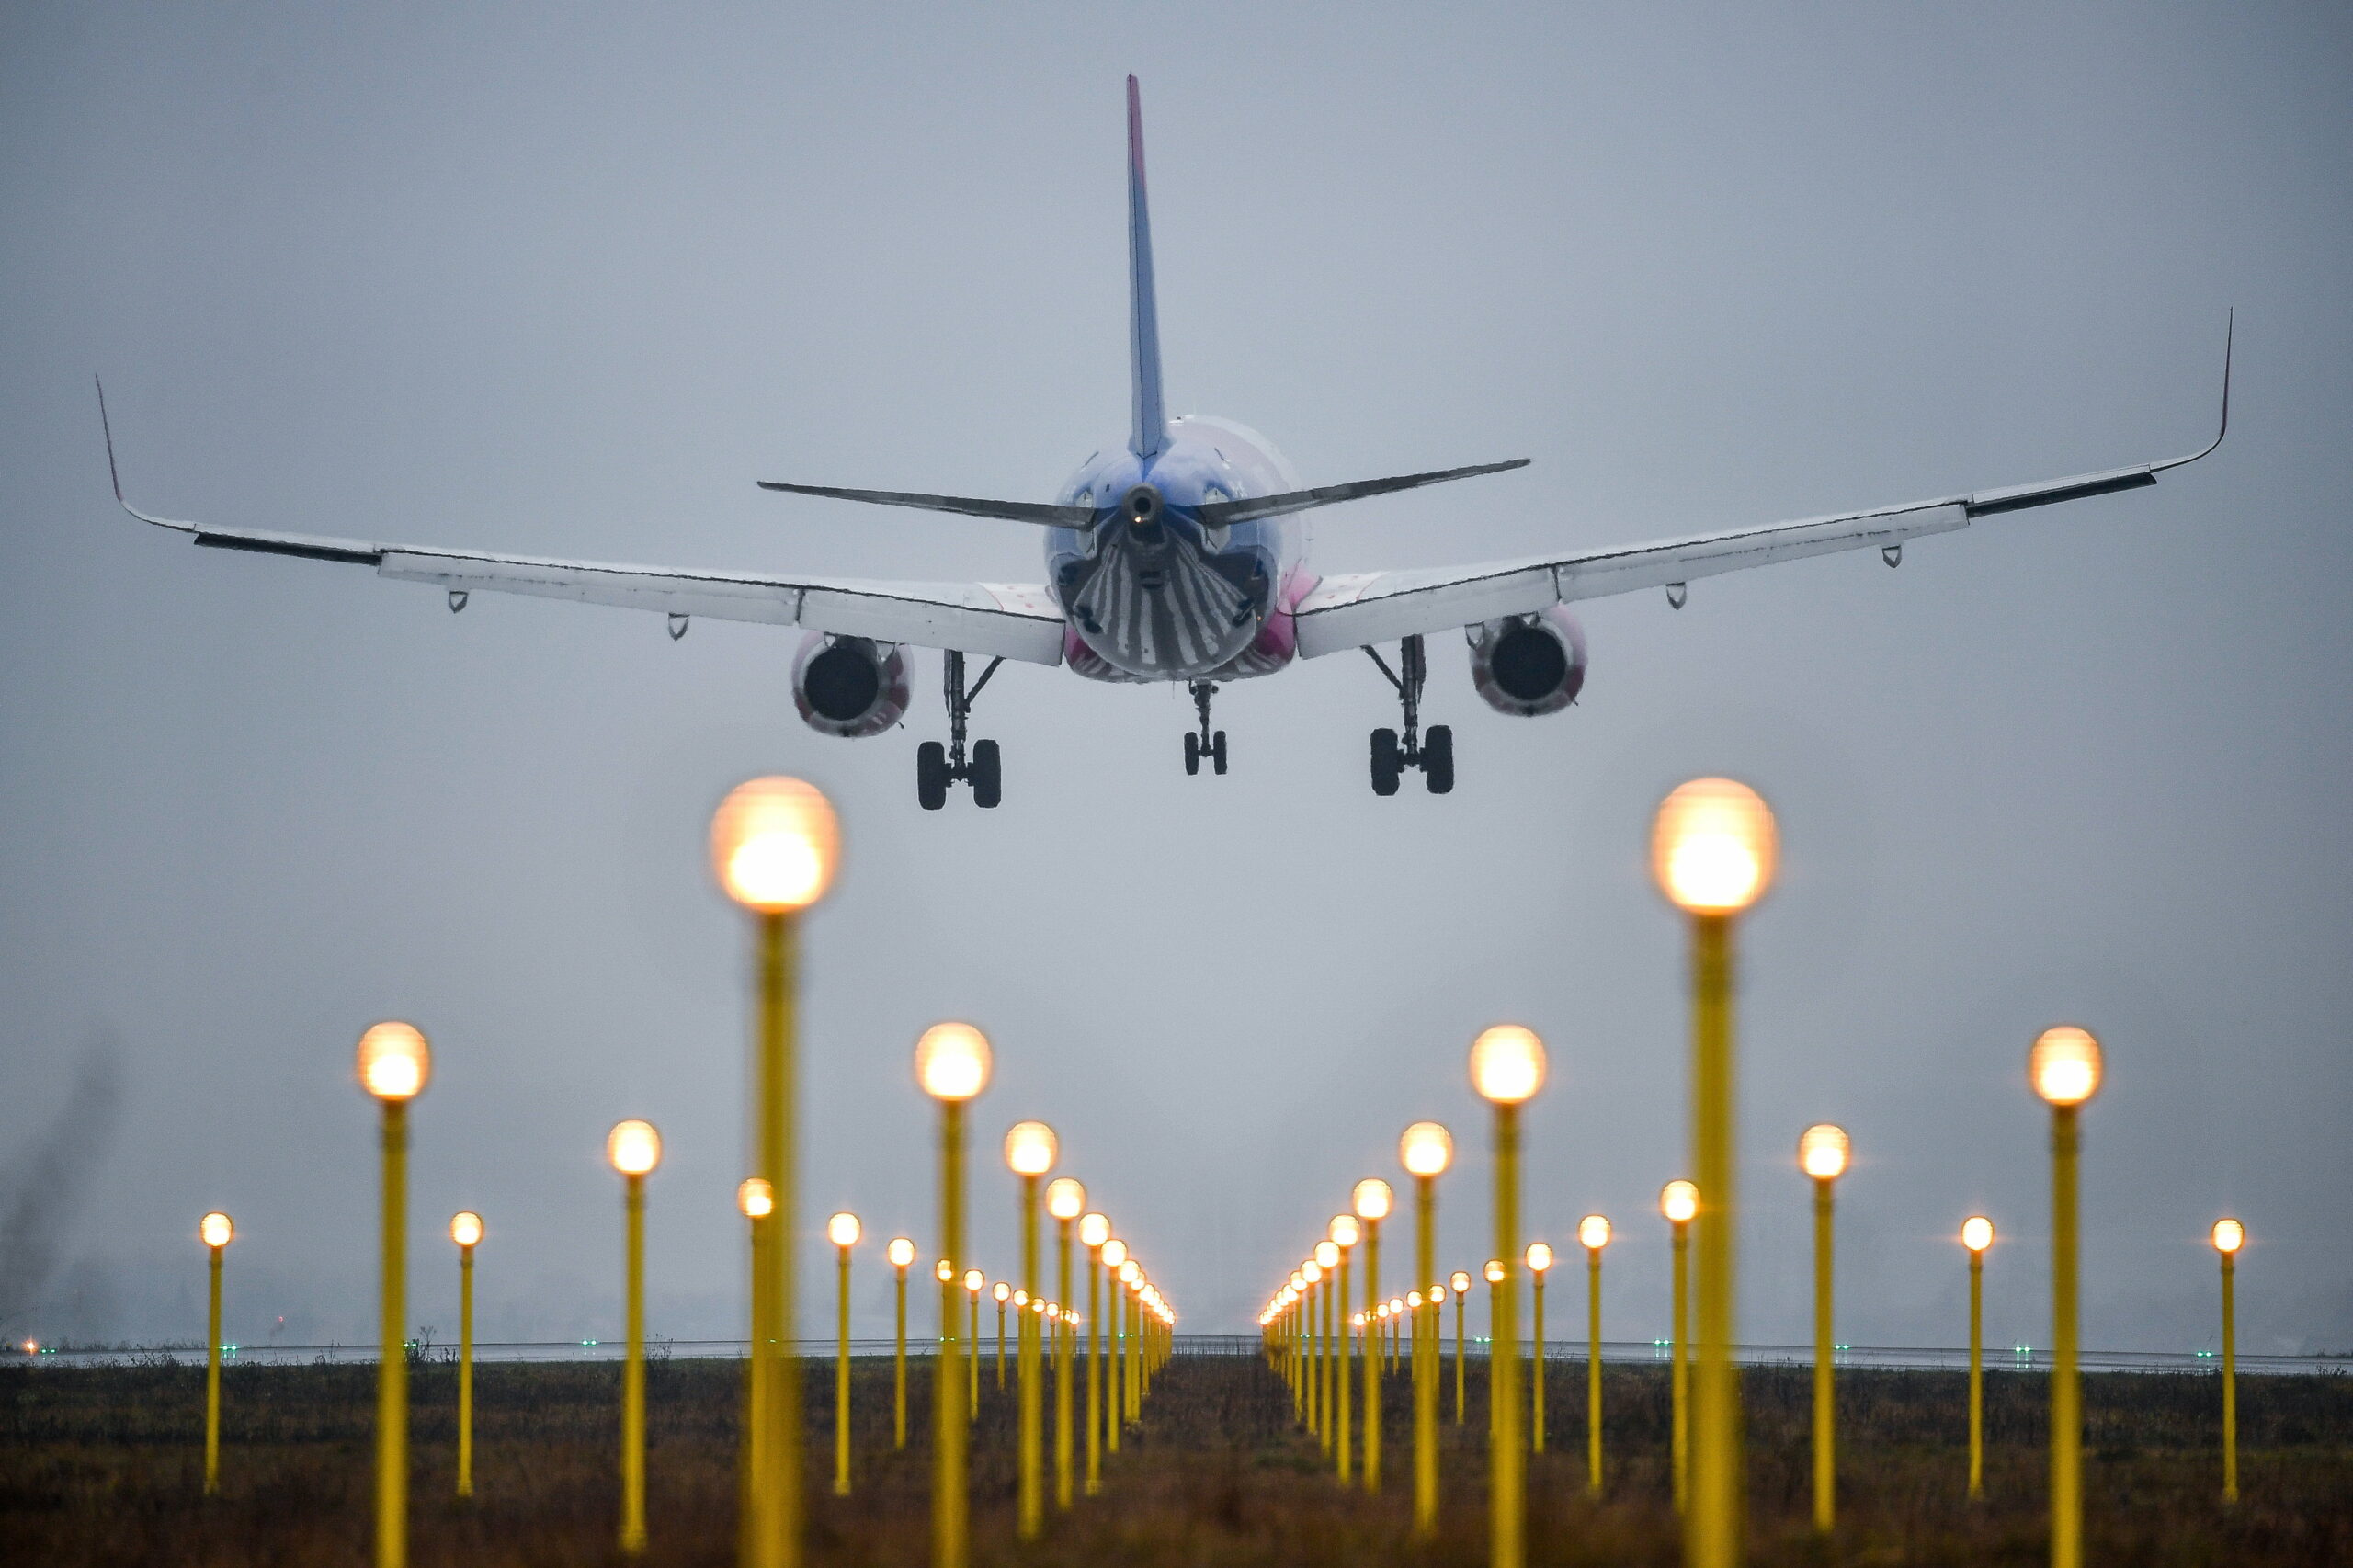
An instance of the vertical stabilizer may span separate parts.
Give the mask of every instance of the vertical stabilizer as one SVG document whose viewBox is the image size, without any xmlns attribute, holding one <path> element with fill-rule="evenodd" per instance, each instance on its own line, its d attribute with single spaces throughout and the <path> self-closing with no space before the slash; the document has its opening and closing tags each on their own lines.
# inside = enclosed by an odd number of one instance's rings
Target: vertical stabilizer
<svg viewBox="0 0 2353 1568">
<path fill-rule="evenodd" d="M 1131 322 L 1132 420 L 1130 448 L 1139 458 L 1148 459 L 1163 449 L 1167 439 L 1144 165 L 1138 79 L 1130 74 L 1127 84 L 1130 195 Z"/>
</svg>

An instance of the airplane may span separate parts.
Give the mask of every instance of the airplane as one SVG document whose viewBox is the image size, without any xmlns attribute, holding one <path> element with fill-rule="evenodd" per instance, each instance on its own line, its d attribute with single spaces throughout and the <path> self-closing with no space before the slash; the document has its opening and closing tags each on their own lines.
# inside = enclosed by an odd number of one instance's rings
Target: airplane
<svg viewBox="0 0 2353 1568">
<path fill-rule="evenodd" d="M 697 615 L 803 629 L 790 676 L 800 717 L 824 735 L 870 738 L 897 726 L 910 705 L 910 647 L 941 651 L 949 738 L 917 746 L 917 802 L 938 811 L 953 783 L 969 784 L 975 806 L 994 809 L 1002 798 L 1002 756 L 995 740 L 967 741 L 972 705 L 1004 661 L 1063 666 L 1085 679 L 1127 683 L 1186 682 L 1199 720 L 1183 740 L 1187 773 L 1228 771 L 1226 733 L 1211 726 L 1211 699 L 1222 683 L 1276 674 L 1298 660 L 1361 648 L 1396 692 L 1401 723 L 1370 733 L 1370 778 L 1376 795 L 1393 796 L 1410 768 L 1434 795 L 1449 793 L 1456 779 L 1451 726 L 1420 724 L 1429 636 L 1460 631 L 1467 640 L 1472 688 L 1495 711 L 1526 718 L 1557 713 L 1577 700 L 1587 668 L 1585 635 L 1569 605 L 1594 597 L 1660 587 L 1679 610 L 1695 578 L 1832 552 L 1873 547 L 1894 568 L 1909 540 L 1963 528 L 1977 518 L 2154 484 L 2157 474 L 2205 457 L 2228 433 L 2231 330 L 2226 330 L 2221 428 L 2209 445 L 2188 456 L 2046 482 L 1647 543 L 1449 567 L 1319 576 L 1294 518 L 1309 509 L 1520 468 L 1526 458 L 1308 488 L 1267 438 L 1231 420 L 1165 413 L 1138 80 L 1127 78 L 1131 421 L 1126 444 L 1092 452 L 1050 503 L 758 482 L 765 490 L 1024 523 L 1043 531 L 1044 584 L 894 582 L 610 564 L 222 527 L 150 516 L 124 500 L 101 384 L 97 393 L 116 500 L 134 518 L 190 536 L 198 545 L 373 567 L 381 577 L 441 585 L 454 613 L 477 591 L 530 595 L 662 612 L 675 641 Z M 976 680 L 966 680 L 969 657 L 990 660 Z M 1393 667 L 1379 649 L 1398 643 Z"/>
</svg>

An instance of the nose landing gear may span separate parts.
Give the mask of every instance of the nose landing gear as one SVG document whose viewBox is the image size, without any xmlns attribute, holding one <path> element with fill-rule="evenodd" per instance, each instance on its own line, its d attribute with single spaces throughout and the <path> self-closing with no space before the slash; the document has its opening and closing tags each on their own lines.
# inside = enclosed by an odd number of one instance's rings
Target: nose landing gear
<svg viewBox="0 0 2353 1568">
<path fill-rule="evenodd" d="M 944 692 L 950 727 L 950 741 L 945 748 L 938 741 L 922 743 L 916 755 L 919 806 L 927 811 L 941 810 L 950 783 L 969 781 L 976 807 L 995 809 L 1001 801 L 1001 769 L 999 747 L 993 738 L 972 743 L 968 758 L 966 734 L 972 705 L 1003 660 L 995 658 L 968 691 L 965 687 L 965 654 L 949 651 L 944 657 Z"/>
<path fill-rule="evenodd" d="M 1386 728 L 1376 729 L 1370 735 L 1370 777 L 1374 793 L 1385 797 L 1398 793 L 1403 771 L 1409 767 L 1421 769 L 1430 794 L 1449 794 L 1455 784 L 1451 726 L 1432 725 L 1425 737 L 1420 732 L 1418 709 L 1427 672 L 1423 637 L 1416 635 L 1402 640 L 1398 669 L 1394 673 L 1372 646 L 1363 649 L 1396 691 L 1401 700 L 1403 733 Z"/>
<path fill-rule="evenodd" d="M 1210 760 L 1214 774 L 1222 776 L 1227 772 L 1226 734 L 1221 730 L 1213 732 L 1211 727 L 1211 701 L 1217 689 L 1214 684 L 1206 680 L 1195 680 L 1188 685 L 1199 713 L 1199 730 L 1186 735 L 1184 744 L 1186 769 L 1188 776 L 1198 776 L 1203 758 Z"/>
</svg>

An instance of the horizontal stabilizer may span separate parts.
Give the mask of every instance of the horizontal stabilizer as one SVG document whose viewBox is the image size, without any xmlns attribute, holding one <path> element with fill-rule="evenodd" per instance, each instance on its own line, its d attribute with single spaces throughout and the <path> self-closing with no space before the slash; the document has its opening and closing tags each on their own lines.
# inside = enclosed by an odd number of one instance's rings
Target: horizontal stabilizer
<svg viewBox="0 0 2353 1568">
<path fill-rule="evenodd" d="M 1324 506 L 1525 467 L 1530 460 L 1520 459 L 1494 463 L 1324 486 L 1275 495 L 1206 504 L 1199 508 L 1199 520 L 1206 526 L 1217 526 L 1290 514 Z"/>
<path fill-rule="evenodd" d="M 881 505 L 945 512 L 1045 526 L 1084 528 L 1091 527 L 1096 517 L 1092 507 L 919 494 L 826 487 L 776 482 L 756 482 L 762 489 Z"/>
</svg>

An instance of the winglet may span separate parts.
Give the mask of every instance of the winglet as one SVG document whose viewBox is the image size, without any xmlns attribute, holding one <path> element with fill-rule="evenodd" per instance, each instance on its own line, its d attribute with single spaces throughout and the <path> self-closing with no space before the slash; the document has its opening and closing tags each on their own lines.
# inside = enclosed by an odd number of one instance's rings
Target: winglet
<svg viewBox="0 0 2353 1568">
<path fill-rule="evenodd" d="M 1138 80 L 1131 74 L 1127 82 L 1130 207 L 1132 421 L 1130 449 L 1138 458 L 1150 459 L 1166 445 L 1167 437 L 1157 322 Z"/>
<path fill-rule="evenodd" d="M 2152 473 L 2190 463 L 2208 455 L 2220 446 L 2227 434 L 2229 419 L 2235 312 L 2234 306 L 2226 316 L 2225 360 L 2222 392 L 2221 413 L 2217 434 L 2208 446 L 2189 455 L 2152 465 Z"/>
<path fill-rule="evenodd" d="M 120 482 L 101 380 L 94 374 L 111 483 L 116 500 L 125 512 L 138 520 L 184 532 L 195 533 L 197 525 L 147 515 L 131 506 L 125 498 Z"/>
</svg>

